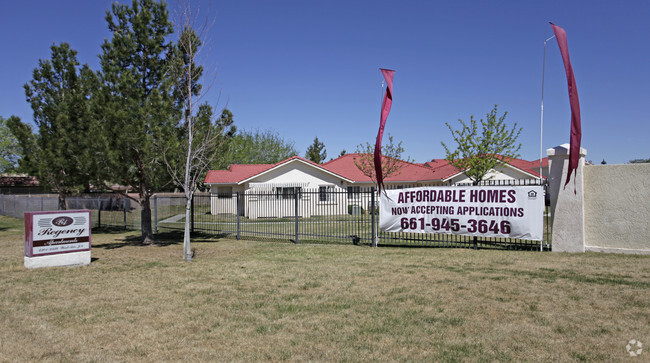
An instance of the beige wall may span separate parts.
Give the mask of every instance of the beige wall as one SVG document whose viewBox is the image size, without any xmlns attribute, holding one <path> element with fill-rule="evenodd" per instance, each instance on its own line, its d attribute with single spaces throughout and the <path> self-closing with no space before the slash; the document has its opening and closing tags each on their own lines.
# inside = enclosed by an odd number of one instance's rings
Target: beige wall
<svg viewBox="0 0 650 363">
<path fill-rule="evenodd" d="M 584 202 L 585 224 L 585 249 L 595 251 L 627 252 L 625 250 L 635 250 L 630 252 L 650 253 L 650 164 L 623 164 L 621 165 L 593 165 L 584 167 Z"/>
</svg>

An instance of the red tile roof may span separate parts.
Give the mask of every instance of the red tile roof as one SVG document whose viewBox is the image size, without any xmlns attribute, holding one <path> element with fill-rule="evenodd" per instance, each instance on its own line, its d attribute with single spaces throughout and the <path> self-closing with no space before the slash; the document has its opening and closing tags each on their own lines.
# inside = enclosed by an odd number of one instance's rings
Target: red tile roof
<svg viewBox="0 0 650 363">
<path fill-rule="evenodd" d="M 361 158 L 363 154 L 351 153 L 353 154 L 347 154 L 323 164 L 323 167 L 333 172 L 346 177 L 357 182 L 372 182 L 371 178 L 363 174 L 355 164 Z M 405 182 L 428 181 L 437 180 L 430 168 L 421 164 L 398 161 L 402 166 L 398 174 L 392 175 L 385 179 L 386 182 Z"/>
<path fill-rule="evenodd" d="M 307 163 L 348 180 L 355 182 L 372 182 L 371 178 L 363 174 L 355 164 L 362 154 L 350 153 L 322 164 L 317 164 L 298 156 L 294 156 L 274 164 L 234 164 L 227 170 L 210 170 L 205 179 L 205 184 L 236 184 L 263 173 L 281 165 L 297 160 Z M 423 164 L 398 161 L 402 164 L 401 173 L 387 177 L 386 182 L 411 182 L 444 181 L 462 172 L 443 159 L 434 159 Z M 508 164 L 535 177 L 539 175 L 534 169 L 539 167 L 539 161 L 531 162 L 519 159 L 513 159 Z M 548 165 L 547 157 L 545 164 Z"/>
<path fill-rule="evenodd" d="M 209 184 L 228 184 L 239 183 L 260 174 L 279 166 L 296 160 L 310 164 L 318 168 L 337 174 L 346 179 L 348 178 L 340 174 L 323 167 L 323 166 L 306 159 L 299 156 L 294 156 L 274 164 L 231 164 L 228 170 L 210 170 L 207 174 L 204 183 Z"/>
</svg>

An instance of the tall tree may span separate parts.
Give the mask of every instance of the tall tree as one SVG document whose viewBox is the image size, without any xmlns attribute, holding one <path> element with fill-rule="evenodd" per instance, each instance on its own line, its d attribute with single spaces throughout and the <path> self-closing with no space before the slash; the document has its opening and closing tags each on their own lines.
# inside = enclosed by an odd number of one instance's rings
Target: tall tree
<svg viewBox="0 0 650 363">
<path fill-rule="evenodd" d="M 24 159 L 21 165 L 26 171 L 35 174 L 43 185 L 48 186 L 59 194 L 59 209 L 66 209 L 66 196 L 80 192 L 87 188 L 94 179 L 94 161 L 92 157 L 95 151 L 93 147 L 91 134 L 96 124 L 91 114 L 89 100 L 97 88 L 97 79 L 95 74 L 87 65 L 81 66 L 76 57 L 77 52 L 66 43 L 51 46 L 51 59 L 39 60 L 39 66 L 33 70 L 33 79 L 24 86 L 27 100 L 30 104 L 34 114 L 34 121 L 37 127 L 37 134 L 32 136 L 30 127 L 23 125 L 17 120 L 13 123 L 13 131 L 30 155 Z"/>
<path fill-rule="evenodd" d="M 327 154 L 324 143 L 320 142 L 316 136 L 312 145 L 308 146 L 305 156 L 305 158 L 315 163 L 319 164 L 323 162 L 326 158 Z"/>
<path fill-rule="evenodd" d="M 233 164 L 273 164 L 298 154 L 293 142 L 285 139 L 276 132 L 269 130 L 264 130 L 248 131 L 245 130 L 237 132 L 229 143 L 223 158 L 213 165 L 219 169 L 224 169 Z"/>
<path fill-rule="evenodd" d="M 114 3 L 105 16 L 112 38 L 104 41 L 100 55 L 102 91 L 97 103 L 98 114 L 102 115 L 102 135 L 106 151 L 105 170 L 107 180 L 135 188 L 138 194 L 136 201 L 141 205 L 142 244 L 154 244 L 152 229 L 150 199 L 154 192 L 169 184 L 171 179 L 166 169 L 160 147 L 174 142 L 178 137 L 177 126 L 181 117 L 173 98 L 173 86 L 176 81 L 170 71 L 170 63 L 174 58 L 174 46 L 168 37 L 173 31 L 166 4 L 149 0 L 134 0 L 131 6 Z"/>
<path fill-rule="evenodd" d="M 183 189 L 186 200 L 183 258 L 190 262 L 192 258 L 192 254 L 190 242 L 191 202 L 201 180 L 205 175 L 211 164 L 218 156 L 219 150 L 235 132 L 233 124 L 232 113 L 225 108 L 220 117 L 213 122 L 212 113 L 212 107 L 206 103 L 199 105 L 202 87 L 200 82 L 203 72 L 203 67 L 197 63 L 197 58 L 202 46 L 201 38 L 207 29 L 205 26 L 199 26 L 199 32 L 195 31 L 197 14 L 192 11 L 191 3 L 186 2 L 180 11 L 180 25 L 183 29 L 176 46 L 176 50 L 172 65 L 172 72 L 176 75 L 177 83 L 175 87 L 175 93 L 177 103 L 183 111 L 183 120 L 179 125 L 182 138 L 177 147 L 170 154 L 169 149 L 164 151 L 166 163 L 175 184 Z M 185 159 L 172 161 L 180 157 Z"/>
<path fill-rule="evenodd" d="M 21 158 L 21 150 L 18 139 L 16 137 L 10 130 L 8 124 L 8 120 L 0 116 L 0 173 L 15 172 L 18 166 L 18 162 Z"/>
<path fill-rule="evenodd" d="M 507 111 L 499 118 L 497 114 L 497 105 L 487 114 L 485 120 L 480 119 L 480 127 L 472 115 L 468 126 L 462 119 L 458 120 L 461 125 L 460 130 L 454 130 L 450 124 L 446 123 L 457 146 L 453 151 L 442 141 L 446 154 L 446 160 L 459 170 L 464 172 L 476 185 L 483 181 L 488 173 L 495 168 L 519 156 L 518 152 L 522 145 L 516 142 L 523 128 L 517 128 L 516 122 L 510 130 L 505 122 Z"/>
<path fill-rule="evenodd" d="M 400 174 L 405 162 L 411 162 L 409 157 L 403 159 L 402 155 L 404 151 L 401 140 L 396 145 L 392 135 L 388 134 L 388 142 L 382 145 L 382 153 L 381 166 L 384 179 L 387 179 L 391 176 L 395 176 Z M 355 164 L 363 174 L 369 177 L 375 184 L 377 180 L 374 164 L 374 151 L 375 145 L 367 142 L 358 145 L 355 152 L 359 154 L 358 159 L 354 161 Z"/>
</svg>

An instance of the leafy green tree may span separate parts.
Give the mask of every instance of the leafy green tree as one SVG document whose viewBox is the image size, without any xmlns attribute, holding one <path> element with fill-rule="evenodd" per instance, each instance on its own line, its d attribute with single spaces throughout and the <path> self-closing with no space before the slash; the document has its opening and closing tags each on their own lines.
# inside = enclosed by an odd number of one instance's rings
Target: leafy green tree
<svg viewBox="0 0 650 363">
<path fill-rule="evenodd" d="M 286 140 L 277 133 L 270 130 L 261 131 L 257 130 L 253 132 L 244 130 L 235 134 L 228 144 L 228 148 L 225 152 L 223 159 L 218 161 L 215 165 L 217 169 L 223 169 L 227 168 L 232 164 L 273 164 L 298 154 L 293 142 Z"/>
<path fill-rule="evenodd" d="M 6 119 L 6 124 L 11 133 L 16 139 L 18 143 L 18 152 L 21 156 L 18 160 L 18 166 L 17 171 L 24 173 L 35 175 L 36 172 L 33 166 L 34 161 L 32 160 L 34 157 L 39 158 L 36 154 L 37 147 L 36 144 L 36 134 L 34 134 L 31 125 L 21 122 L 20 118 L 16 116 L 12 116 Z"/>
<path fill-rule="evenodd" d="M 173 144 L 178 138 L 178 122 L 182 117 L 174 98 L 173 86 L 176 82 L 171 71 L 171 63 L 174 58 L 174 45 L 168 39 L 173 30 L 165 3 L 151 0 L 134 0 L 131 6 L 114 3 L 105 16 L 112 38 L 104 41 L 100 57 L 102 90 L 96 102 L 97 112 L 101 117 L 103 149 L 107 150 L 104 171 L 107 180 L 134 188 L 138 194 L 136 201 L 141 205 L 142 244 L 154 244 L 152 229 L 150 199 L 154 192 L 172 184 L 160 151 L 163 145 Z"/>
<path fill-rule="evenodd" d="M 345 149 L 343 149 L 340 153 L 338 157 L 342 157 L 343 156 L 347 153 Z"/>
<path fill-rule="evenodd" d="M 17 138 L 10 130 L 8 124 L 8 120 L 0 116 L 0 173 L 15 172 L 18 166 L 18 162 L 21 158 L 21 149 Z"/>
<path fill-rule="evenodd" d="M 489 171 L 519 156 L 518 152 L 522 145 L 516 141 L 522 130 L 516 124 L 509 130 L 505 121 L 507 111 L 501 117 L 497 117 L 497 104 L 493 110 L 487 114 L 485 120 L 480 119 L 480 127 L 472 115 L 469 125 L 459 118 L 461 128 L 455 131 L 450 124 L 446 123 L 457 146 L 453 151 L 442 141 L 446 154 L 446 160 L 459 170 L 464 172 L 477 186 L 483 180 Z"/>
<path fill-rule="evenodd" d="M 650 158 L 646 159 L 645 159 L 639 158 L 641 159 L 634 159 L 629 161 L 629 163 L 650 163 Z"/>
<path fill-rule="evenodd" d="M 388 179 L 391 176 L 395 176 L 400 174 L 405 162 L 410 162 L 409 156 L 402 160 L 402 155 L 404 151 L 401 140 L 395 145 L 393 136 L 388 133 L 388 142 L 382 145 L 382 152 L 381 167 L 384 180 Z M 359 144 L 356 148 L 356 153 L 360 155 L 354 161 L 355 164 L 363 174 L 369 177 L 373 182 L 377 181 L 374 164 L 374 151 L 375 145 L 368 142 L 364 144 Z"/>
<path fill-rule="evenodd" d="M 31 135 L 31 128 L 26 125 L 21 125 L 19 120 L 12 121 L 12 131 L 20 142 L 25 153 L 20 165 L 25 171 L 36 176 L 42 184 L 51 188 L 59 194 L 59 209 L 66 209 L 66 196 L 87 190 L 91 182 L 95 180 L 93 155 L 95 151 L 91 135 L 95 125 L 90 108 L 89 100 L 97 89 L 97 79 L 95 73 L 86 65 L 80 67 L 75 51 L 66 43 L 51 46 L 51 59 L 39 60 L 39 66 L 33 70 L 33 79 L 24 86 L 27 100 L 30 104 L 34 114 L 34 121 L 38 129 L 36 135 Z"/>
<path fill-rule="evenodd" d="M 327 154 L 324 143 L 320 142 L 316 136 L 313 143 L 313 144 L 308 147 L 305 156 L 305 158 L 315 163 L 319 164 L 323 162 L 326 158 Z"/>
</svg>

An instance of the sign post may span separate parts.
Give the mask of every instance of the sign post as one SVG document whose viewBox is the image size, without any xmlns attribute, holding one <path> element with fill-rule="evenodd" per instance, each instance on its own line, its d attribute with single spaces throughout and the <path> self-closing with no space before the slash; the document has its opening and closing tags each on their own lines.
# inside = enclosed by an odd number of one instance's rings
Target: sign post
<svg viewBox="0 0 650 363">
<path fill-rule="evenodd" d="M 25 230 L 25 237 L 24 246 L 25 250 L 24 264 L 26 268 L 33 268 L 78 265 L 89 265 L 91 260 L 91 212 L 87 210 L 72 210 L 70 211 L 25 212 L 24 216 Z"/>
</svg>

